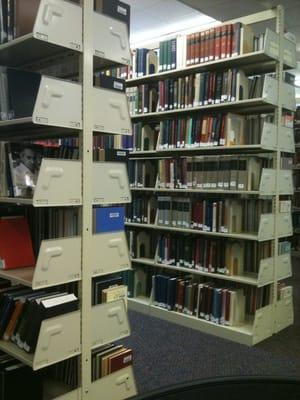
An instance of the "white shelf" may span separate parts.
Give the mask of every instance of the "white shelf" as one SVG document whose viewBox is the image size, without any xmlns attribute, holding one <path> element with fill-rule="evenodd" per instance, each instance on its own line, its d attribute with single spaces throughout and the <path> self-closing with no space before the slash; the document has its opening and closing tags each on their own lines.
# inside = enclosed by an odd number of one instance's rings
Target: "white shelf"
<svg viewBox="0 0 300 400">
<path fill-rule="evenodd" d="M 129 111 L 128 101 L 125 93 L 101 88 L 93 88 L 94 110 L 94 131 L 112 134 L 132 135 L 132 126 Z"/>
<path fill-rule="evenodd" d="M 94 162 L 93 179 L 94 184 L 93 193 L 93 204 L 110 204 L 131 203 L 131 196 L 126 165 L 125 163 L 115 162 Z"/>
<path fill-rule="evenodd" d="M 242 233 L 228 233 L 210 232 L 202 231 L 195 229 L 180 228 L 176 228 L 169 226 L 163 226 L 155 224 L 129 223 L 124 224 L 129 227 L 135 227 L 143 229 L 147 229 L 164 230 L 172 232 L 178 232 L 194 234 L 199 235 L 214 236 L 218 237 L 242 239 L 256 241 L 265 241 L 274 239 L 274 234 L 275 214 L 262 214 L 260 220 L 259 229 L 256 234 Z M 278 237 L 283 237 L 292 236 L 293 233 L 292 229 L 292 225 L 291 214 L 287 213 L 283 213 L 277 215 L 278 223 Z"/>
<path fill-rule="evenodd" d="M 126 238 L 126 235 L 124 231 L 118 231 L 120 232 L 97 234 L 92 236 L 92 245 L 93 263 L 91 266 L 91 272 L 93 277 L 114 273 L 126 270 L 131 269 L 131 263 L 129 257 L 128 246 Z"/>
<path fill-rule="evenodd" d="M 229 340 L 246 345 L 251 346 L 258 343 L 272 335 L 271 326 L 272 311 L 272 306 L 267 306 L 256 311 L 256 313 L 253 321 L 246 322 L 238 326 L 225 326 L 184 314 L 166 310 L 146 303 L 137 299 L 128 299 L 130 309 L 149 315 L 153 317 L 159 318 L 200 331 L 220 337 Z"/>
<path fill-rule="evenodd" d="M 93 349 L 99 347 L 117 340 L 120 340 L 130 335 L 130 329 L 125 302 L 124 300 L 119 300 L 117 301 L 111 302 L 93 306 L 92 311 L 92 331 L 93 335 L 91 345 Z M 101 324 L 98 323 L 101 321 Z"/>
<path fill-rule="evenodd" d="M 39 253 L 35 267 L 22 268 L 7 270 L 0 270 L 0 277 L 30 287 L 35 290 L 60 284 L 77 281 L 81 279 L 80 261 L 81 247 L 81 240 L 78 236 L 73 238 L 67 238 L 48 240 L 42 241 L 40 248 Z"/>
<path fill-rule="evenodd" d="M 253 273 L 252 276 L 242 275 L 229 275 L 211 272 L 207 272 L 193 268 L 176 267 L 176 266 L 155 262 L 154 260 L 143 258 L 136 258 L 131 260 L 134 263 L 146 265 L 151 266 L 157 268 L 161 268 L 174 271 L 185 272 L 189 274 L 196 275 L 211 277 L 211 278 L 229 281 L 261 287 L 266 285 L 272 283 L 273 279 L 273 266 L 274 260 L 271 258 L 261 260 L 259 269 L 259 273 L 255 276 Z"/>
<path fill-rule="evenodd" d="M 93 23 L 94 55 L 102 59 L 102 66 L 114 63 L 116 64 L 131 65 L 131 54 L 129 42 L 129 36 L 128 29 L 126 24 L 118 20 L 96 12 L 95 11 Z"/>
<path fill-rule="evenodd" d="M 80 354 L 80 311 L 75 311 L 58 317 L 47 319 L 42 322 L 37 345 L 36 350 L 34 354 L 29 354 L 15 344 L 11 342 L 0 341 L 0 349 L 11 355 L 25 364 L 33 368 L 33 370 L 37 370 L 78 355 Z"/>
</svg>

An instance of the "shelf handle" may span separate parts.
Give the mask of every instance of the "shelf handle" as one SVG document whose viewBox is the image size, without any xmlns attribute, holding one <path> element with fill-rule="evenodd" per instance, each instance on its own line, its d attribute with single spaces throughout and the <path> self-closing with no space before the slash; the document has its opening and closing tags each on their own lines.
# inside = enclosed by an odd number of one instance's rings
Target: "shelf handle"
<svg viewBox="0 0 300 400">
<path fill-rule="evenodd" d="M 129 379 L 129 374 L 125 374 L 121 376 L 116 380 L 116 384 L 119 386 L 123 384 L 125 385 L 127 391 L 131 389 L 130 378 Z"/>
<path fill-rule="evenodd" d="M 113 29 L 115 28 L 111 26 L 110 28 L 109 28 L 112 35 L 117 37 L 119 39 L 122 50 L 125 50 L 126 48 L 126 44 L 125 37 L 124 33 L 119 32 Z"/>
<path fill-rule="evenodd" d="M 58 247 L 47 248 L 44 253 L 44 256 L 41 269 L 44 271 L 48 271 L 50 264 L 51 259 L 55 257 L 59 257 L 62 256 L 63 252 L 63 251 L 62 247 L 56 246 Z"/>
<path fill-rule="evenodd" d="M 44 351 L 48 350 L 50 345 L 51 340 L 53 337 L 58 335 L 62 333 L 63 329 L 63 328 L 62 324 L 56 324 L 56 325 L 46 328 L 43 332 L 43 341 L 42 346 L 41 346 Z"/>
<path fill-rule="evenodd" d="M 48 190 L 49 190 L 50 184 L 52 179 L 57 178 L 61 178 L 64 174 L 64 169 L 60 167 L 46 167 L 44 173 L 47 177 L 49 179 L 45 179 L 45 180 L 42 185 L 42 187 L 45 191 Z"/>
<path fill-rule="evenodd" d="M 117 109 L 119 112 L 121 120 L 125 120 L 126 116 L 126 115 L 124 111 L 123 103 L 115 99 L 111 99 L 113 98 L 109 99 L 109 105 L 113 108 Z"/>
<path fill-rule="evenodd" d="M 60 99 L 63 97 L 63 92 L 60 90 L 52 88 L 47 84 L 48 85 L 45 85 L 44 93 L 42 102 L 42 106 L 45 108 L 49 108 L 51 104 L 53 98 Z"/>
<path fill-rule="evenodd" d="M 111 308 L 108 310 L 108 315 L 111 319 L 111 317 L 116 317 L 118 321 L 119 324 L 122 324 L 124 321 L 123 314 L 120 306 L 116 306 Z"/>
<path fill-rule="evenodd" d="M 125 254 L 123 242 L 121 238 L 110 239 L 109 242 L 108 247 L 111 248 L 117 248 L 118 252 L 120 257 L 123 257 Z"/>
<path fill-rule="evenodd" d="M 125 187 L 125 183 L 123 171 L 119 169 L 120 170 L 118 170 L 113 169 L 109 171 L 109 177 L 113 179 L 117 179 L 120 187 L 122 189 L 126 188 Z"/>
<path fill-rule="evenodd" d="M 63 15 L 63 9 L 57 5 L 49 3 L 47 3 L 44 8 L 43 17 L 42 16 L 44 25 L 48 25 L 51 23 L 54 16 L 58 17 L 62 17 Z"/>
</svg>

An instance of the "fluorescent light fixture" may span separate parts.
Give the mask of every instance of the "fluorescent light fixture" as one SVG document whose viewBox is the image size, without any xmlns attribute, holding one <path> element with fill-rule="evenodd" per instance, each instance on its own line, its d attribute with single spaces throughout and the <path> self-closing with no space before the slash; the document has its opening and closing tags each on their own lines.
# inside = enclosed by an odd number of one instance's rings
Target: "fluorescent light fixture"
<svg viewBox="0 0 300 400">
<path fill-rule="evenodd" d="M 130 39 L 130 44 L 132 48 L 137 48 L 149 45 L 160 41 L 165 40 L 176 35 L 182 34 L 186 34 L 200 30 L 204 29 L 209 26 L 216 25 L 219 21 L 215 20 L 215 19 L 205 15 L 200 15 L 192 18 L 180 20 L 175 23 L 171 24 L 162 24 L 161 28 L 157 29 L 153 29 L 145 31 L 140 31 L 136 33 L 132 33 Z"/>
</svg>

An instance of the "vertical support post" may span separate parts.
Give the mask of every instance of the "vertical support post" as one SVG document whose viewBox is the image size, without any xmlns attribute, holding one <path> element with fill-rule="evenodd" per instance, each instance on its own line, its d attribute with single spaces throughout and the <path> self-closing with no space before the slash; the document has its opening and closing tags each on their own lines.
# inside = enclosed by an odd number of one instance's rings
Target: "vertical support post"
<svg viewBox="0 0 300 400">
<path fill-rule="evenodd" d="M 273 327 L 272 332 L 276 333 L 276 314 L 277 292 L 277 273 L 278 251 L 278 217 L 280 208 L 279 207 L 280 198 L 279 191 L 279 174 L 281 166 L 281 152 L 279 149 L 279 142 L 280 128 L 282 124 L 282 104 L 281 100 L 282 96 L 283 67 L 283 54 L 284 22 L 284 9 L 281 5 L 277 6 L 276 31 L 279 37 L 279 60 L 276 65 L 276 78 L 278 81 L 278 106 L 275 112 L 275 121 L 277 129 L 275 164 L 276 172 L 275 195 L 273 203 L 273 212 L 275 213 L 274 238 L 274 244 L 273 248 L 274 252 L 274 261 L 273 284 L 273 294 L 272 298 L 273 310 Z"/>
<path fill-rule="evenodd" d="M 81 293 L 81 346 L 82 350 L 81 363 L 81 399 L 86 400 L 91 399 L 90 395 L 91 379 L 91 289 L 92 280 L 91 278 L 92 236 L 92 214 L 93 164 L 93 99 L 92 95 L 93 83 L 93 0 L 82 0 L 83 20 L 83 43 L 82 68 L 82 110 L 83 128 L 81 141 L 82 167 L 82 257 L 81 264 L 82 270 Z"/>
</svg>

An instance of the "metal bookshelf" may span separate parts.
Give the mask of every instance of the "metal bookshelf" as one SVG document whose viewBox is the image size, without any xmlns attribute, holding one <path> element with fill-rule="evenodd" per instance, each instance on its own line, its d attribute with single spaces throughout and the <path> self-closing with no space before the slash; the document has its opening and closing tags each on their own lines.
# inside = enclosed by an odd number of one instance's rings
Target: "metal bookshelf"
<svg viewBox="0 0 300 400">
<path fill-rule="evenodd" d="M 94 66 L 127 65 L 130 59 L 129 38 L 126 24 L 94 11 L 94 0 L 82 0 L 80 5 L 62 0 L 41 0 L 32 33 L 0 46 L 0 64 L 20 68 L 29 66 L 31 70 L 39 71 L 40 61 L 48 61 L 53 59 L 57 62 L 70 54 L 78 60 L 79 83 L 70 82 L 54 78 L 42 77 L 32 115 L 22 119 L 0 122 L 0 140 L 36 140 L 37 138 L 79 136 L 81 161 L 43 159 L 33 199 L 1 197 L 0 203 L 19 204 L 37 207 L 81 207 L 82 225 L 79 236 L 42 241 L 35 266 L 13 270 L 0 270 L 0 276 L 33 289 L 45 288 L 78 281 L 80 306 L 78 311 L 42 321 L 35 353 L 30 355 L 11 342 L 0 340 L 0 349 L 36 370 L 44 368 L 75 356 L 80 356 L 79 385 L 78 389 L 56 396 L 55 400 L 96 400 L 100 397 L 117 400 L 122 400 L 136 395 L 136 386 L 132 367 L 127 367 L 92 383 L 91 367 L 92 349 L 129 336 L 130 330 L 125 302 L 120 300 L 95 306 L 91 305 L 92 277 L 131 269 L 125 232 L 93 234 L 92 227 L 93 205 L 124 204 L 131 201 L 126 166 L 119 163 L 93 163 L 93 132 L 98 131 L 116 134 L 131 134 L 131 125 L 125 93 L 116 98 L 113 93 L 109 102 L 101 89 L 93 87 Z M 97 112 L 99 104 L 105 108 L 105 119 Z M 56 382 L 51 382 L 49 390 L 55 392 Z"/>
<path fill-rule="evenodd" d="M 261 214 L 258 232 L 241 233 L 227 233 L 209 232 L 192 229 L 158 225 L 156 216 L 154 224 L 126 222 L 127 228 L 132 230 L 154 232 L 163 231 L 211 237 L 218 237 L 257 241 L 272 241 L 272 257 L 261 261 L 257 275 L 253 276 L 234 276 L 159 263 L 156 254 L 154 259 L 144 258 L 132 258 L 133 264 L 156 269 L 185 272 L 189 275 L 202 275 L 222 281 L 229 281 L 259 287 L 271 284 L 271 296 L 269 305 L 256 310 L 254 315 L 238 326 L 231 327 L 214 323 L 188 315 L 167 310 L 154 305 L 152 298 L 129 298 L 129 306 L 134 310 L 224 338 L 248 345 L 254 345 L 280 331 L 293 323 L 292 292 L 282 300 L 277 299 L 277 283 L 291 276 L 291 254 L 278 255 L 278 239 L 289 237 L 293 235 L 291 213 L 280 213 L 279 204 L 282 195 L 290 196 L 294 193 L 292 185 L 292 171 L 281 170 L 280 165 L 281 152 L 294 154 L 295 150 L 293 130 L 281 125 L 283 108 L 291 111 L 295 111 L 295 100 L 292 91 L 283 81 L 283 70 L 295 68 L 296 62 L 296 45 L 284 37 L 284 8 L 279 6 L 274 9 L 243 17 L 226 23 L 240 22 L 248 24 L 276 22 L 276 33 L 267 28 L 264 50 L 226 59 L 196 65 L 127 80 L 128 87 L 159 81 L 164 78 L 175 78 L 203 71 L 220 70 L 232 67 L 240 67 L 247 74 L 275 72 L 276 79 L 269 77 L 264 82 L 263 94 L 261 98 L 247 99 L 230 102 L 141 114 L 132 115 L 132 122 L 157 122 L 173 116 L 187 115 L 199 112 L 220 111 L 231 111 L 243 114 L 271 111 L 275 113 L 275 123 L 264 126 L 260 143 L 252 145 L 232 146 L 213 146 L 174 148 L 164 148 L 160 143 L 159 134 L 155 150 L 134 149 L 130 154 L 131 160 L 147 160 L 183 156 L 192 156 L 208 154 L 252 154 L 269 153 L 273 155 L 273 171 L 266 181 L 263 176 L 259 190 L 246 192 L 208 189 L 173 189 L 154 187 L 131 187 L 132 192 L 143 194 L 169 193 L 175 196 L 179 194 L 212 193 L 240 196 L 272 196 L 273 209 L 271 214 Z"/>
</svg>

